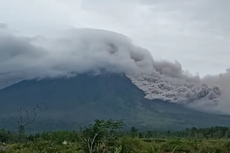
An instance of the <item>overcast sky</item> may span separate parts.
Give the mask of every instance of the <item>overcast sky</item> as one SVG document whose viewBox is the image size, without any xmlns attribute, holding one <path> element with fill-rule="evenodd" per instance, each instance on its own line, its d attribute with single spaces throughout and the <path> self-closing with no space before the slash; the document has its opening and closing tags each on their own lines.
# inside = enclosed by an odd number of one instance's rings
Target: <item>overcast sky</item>
<svg viewBox="0 0 230 153">
<path fill-rule="evenodd" d="M 0 28 L 6 28 L 8 24 L 8 29 L 17 34 L 33 36 L 39 35 L 48 36 L 55 34 L 56 31 L 74 27 L 79 28 L 85 27 L 103 29 L 121 33 L 128 36 L 137 44 L 148 49 L 152 54 L 154 59 L 176 60 L 180 62 L 184 69 L 188 69 L 193 75 L 197 72 L 202 76 L 209 74 L 218 74 L 230 67 L 230 20 L 229 16 L 230 12 L 230 0 L 22 0 L 18 1 L 14 0 L 0 0 L 0 23 Z"/>
</svg>

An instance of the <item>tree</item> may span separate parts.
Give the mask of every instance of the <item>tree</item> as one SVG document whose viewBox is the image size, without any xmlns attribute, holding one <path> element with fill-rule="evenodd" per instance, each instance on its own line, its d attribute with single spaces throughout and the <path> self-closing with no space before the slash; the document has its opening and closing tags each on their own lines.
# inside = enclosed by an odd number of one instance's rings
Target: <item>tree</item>
<svg viewBox="0 0 230 153">
<path fill-rule="evenodd" d="M 80 133 L 79 138 L 81 142 L 83 148 L 85 152 L 90 153 L 106 152 L 106 150 L 110 149 L 112 149 L 108 147 L 111 146 L 116 147 L 116 145 L 114 143 L 116 142 L 117 138 L 116 132 L 122 128 L 124 124 L 123 123 L 122 121 L 117 121 L 107 120 L 109 121 L 101 120 L 95 120 L 95 122 L 92 126 L 92 124 L 84 128 Z M 115 147 L 111 150 L 115 151 Z"/>
<path fill-rule="evenodd" d="M 147 138 L 152 138 L 153 136 L 153 132 L 151 131 L 147 131 L 146 136 L 147 134 Z"/>
<path fill-rule="evenodd" d="M 34 122 L 39 114 L 46 111 L 47 109 L 45 102 L 43 105 L 43 107 L 42 107 L 39 105 L 36 106 L 33 111 L 33 116 L 34 117 L 30 118 L 29 111 L 25 111 L 25 112 L 24 116 L 23 114 L 21 106 L 18 111 L 19 115 L 19 121 L 18 119 L 19 128 L 18 126 L 19 137 L 19 141 L 22 141 L 22 137 L 23 138 L 25 133 L 25 129 L 26 127 Z"/>
<path fill-rule="evenodd" d="M 10 135 L 10 133 L 9 132 L 4 130 L 3 128 L 1 131 L 0 129 L 0 144 L 1 142 L 5 142 L 9 141 Z"/>
<path fill-rule="evenodd" d="M 134 128 L 136 127 L 131 127 L 131 133 L 133 138 L 138 136 L 138 129 Z"/>
</svg>

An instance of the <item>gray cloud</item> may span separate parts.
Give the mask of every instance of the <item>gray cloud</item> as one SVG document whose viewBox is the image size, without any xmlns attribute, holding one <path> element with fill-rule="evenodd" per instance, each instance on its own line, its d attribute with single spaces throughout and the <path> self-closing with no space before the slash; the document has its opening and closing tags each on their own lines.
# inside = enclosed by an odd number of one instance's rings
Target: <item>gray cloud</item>
<svg viewBox="0 0 230 153">
<path fill-rule="evenodd" d="M 222 92 L 222 96 L 221 96 L 219 101 L 220 101 L 219 105 L 214 109 L 217 110 L 221 110 L 221 111 L 230 113 L 229 109 L 230 107 L 230 73 L 229 68 L 228 68 L 225 73 L 222 73 L 218 75 L 213 75 L 215 76 L 208 75 L 201 80 L 204 82 L 204 83 L 216 86 L 219 86 Z"/>
<path fill-rule="evenodd" d="M 54 38 L 48 38 L 40 36 L 32 37 L 17 36 L 5 31 L 0 32 L 0 87 L 6 86 L 13 82 L 16 82 L 25 79 L 39 79 L 48 77 L 67 76 L 72 76 L 73 74 L 82 73 L 94 70 L 104 69 L 110 72 L 120 73 L 124 73 L 131 79 L 134 84 L 145 92 L 148 99 L 161 99 L 176 103 L 199 105 L 205 108 L 209 106 L 217 106 L 214 108 L 221 108 L 222 104 L 226 104 L 226 101 L 230 99 L 228 96 L 230 77 L 229 76 L 229 71 L 223 74 L 216 76 L 208 76 L 204 78 L 192 75 L 187 71 L 183 70 L 182 66 L 178 61 L 173 62 L 162 60 L 158 61 L 153 59 L 149 51 L 141 47 L 134 45 L 130 39 L 124 35 L 109 31 L 92 29 L 71 29 L 71 30 L 59 33 Z"/>
<path fill-rule="evenodd" d="M 120 72 L 135 71 L 140 67 L 150 68 L 148 63 L 152 61 L 150 53 L 147 50 L 134 46 L 128 38 L 120 34 L 118 34 L 101 30 L 86 29 L 76 30 L 77 29 L 62 33 L 57 38 L 53 39 L 42 37 L 31 37 L 16 36 L 7 32 L 0 32 L 0 71 L 2 82 L 4 82 L 4 79 L 17 77 L 27 79 L 36 78 L 53 77 L 61 75 L 70 75 L 72 72 L 81 73 L 94 69 L 101 68 L 107 69 L 116 72 Z"/>
<path fill-rule="evenodd" d="M 161 1 L 157 0 L 143 0 L 123 1 L 121 0 L 113 1 L 100 0 L 96 2 L 92 0 L 84 0 L 82 3 L 82 7 L 85 11 L 94 13 L 103 17 L 104 22 L 98 19 L 97 26 L 104 29 L 106 28 L 118 31 L 127 35 L 136 40 L 140 44 L 150 50 L 155 59 L 163 59 L 178 60 L 183 66 L 183 68 L 189 69 L 193 74 L 198 72 L 203 76 L 207 74 L 214 74 L 223 72 L 229 65 L 227 56 L 230 56 L 228 48 L 230 48 L 230 40 L 229 42 L 230 34 L 230 21 L 228 15 L 230 13 L 229 9 L 230 5 L 228 0 L 218 1 L 220 0 L 165 0 Z M 115 27 L 110 25 L 109 23 L 117 26 Z"/>
<path fill-rule="evenodd" d="M 178 0 L 173 0 L 175 1 L 167 0 L 162 1 L 154 0 L 141 0 L 140 2 L 143 4 L 151 5 L 156 6 L 151 10 L 153 11 L 162 10 L 166 12 L 167 13 L 171 13 L 171 16 L 175 17 L 179 23 L 182 20 L 187 21 L 189 24 L 194 23 L 192 24 L 197 24 L 196 29 L 199 24 L 200 26 L 200 30 L 204 30 L 204 32 L 210 32 L 214 34 L 225 36 L 229 36 L 230 28 L 229 30 L 230 25 L 229 16 L 228 18 L 229 11 L 230 1 L 226 0 L 218 1 L 220 0 L 201 0 L 203 1 L 197 0 L 190 1 Z M 184 28 L 189 28 L 191 27 L 184 26 Z"/>
<path fill-rule="evenodd" d="M 198 72 L 202 76 L 209 74 L 217 74 L 223 72 L 229 65 L 228 58 L 230 55 L 229 50 L 230 46 L 229 19 L 228 14 L 230 14 L 229 9 L 230 5 L 228 0 L 161 0 L 163 1 L 155 0 L 86 0 L 24 0 L 17 2 L 14 0 L 1 1 L 0 10 L 0 14 L 1 22 L 9 24 L 11 28 L 21 32 L 22 34 L 31 36 L 38 35 L 49 36 L 56 33 L 56 30 L 62 30 L 71 27 L 82 28 L 82 27 L 103 29 L 111 31 L 115 31 L 129 36 L 136 43 L 148 49 L 154 57 L 154 59 L 166 59 L 172 61 L 176 60 L 180 62 L 184 69 L 188 69 L 193 74 Z"/>
<path fill-rule="evenodd" d="M 4 23 L 0 23 L 0 29 L 7 29 L 8 27 L 8 25 Z"/>
</svg>

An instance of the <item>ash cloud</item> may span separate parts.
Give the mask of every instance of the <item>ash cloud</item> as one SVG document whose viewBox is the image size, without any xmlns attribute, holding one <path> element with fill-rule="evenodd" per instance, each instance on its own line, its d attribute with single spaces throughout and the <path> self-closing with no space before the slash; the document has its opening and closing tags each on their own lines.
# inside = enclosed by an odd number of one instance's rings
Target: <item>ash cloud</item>
<svg viewBox="0 0 230 153">
<path fill-rule="evenodd" d="M 229 115 L 230 111 L 229 109 L 230 107 L 230 68 L 228 68 L 225 73 L 222 73 L 218 75 L 213 76 L 209 75 L 205 76 L 207 77 L 202 78 L 202 81 L 207 84 L 214 86 L 217 86 L 221 88 L 222 94 L 220 98 L 219 97 L 219 102 L 218 106 L 214 108 L 210 108 L 212 111 L 212 109 L 216 111 L 228 113 Z"/>
<path fill-rule="evenodd" d="M 148 99 L 161 99 L 176 103 L 187 104 L 196 107 L 201 107 L 205 109 L 210 109 L 217 108 L 223 110 L 222 107 L 228 105 L 227 100 L 230 100 L 229 94 L 230 80 L 230 73 L 228 69 L 226 73 L 215 76 L 207 76 L 203 78 L 191 75 L 188 71 L 183 70 L 182 66 L 178 61 L 172 62 L 164 60 L 160 61 L 154 60 L 152 56 L 148 50 L 138 46 L 134 45 L 130 39 L 124 35 L 108 31 L 92 29 L 71 29 L 71 30 L 60 33 L 54 38 L 46 38 L 41 36 L 33 37 L 16 36 L 6 31 L 0 31 L 0 88 L 3 88 L 13 83 L 26 79 L 40 79 L 50 77 L 54 77 L 65 76 L 69 77 L 76 74 L 103 69 L 109 72 L 118 73 L 125 73 L 131 80 L 134 84 L 145 92 Z"/>
</svg>

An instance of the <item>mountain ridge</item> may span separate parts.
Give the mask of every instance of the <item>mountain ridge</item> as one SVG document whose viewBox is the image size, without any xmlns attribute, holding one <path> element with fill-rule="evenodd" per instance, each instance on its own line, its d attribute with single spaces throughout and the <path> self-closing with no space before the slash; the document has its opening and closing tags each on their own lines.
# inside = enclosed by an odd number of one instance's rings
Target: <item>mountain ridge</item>
<svg viewBox="0 0 230 153">
<path fill-rule="evenodd" d="M 171 103 L 166 101 L 159 100 L 150 100 L 145 98 L 145 93 L 135 85 L 132 82 L 126 75 L 115 73 L 107 73 L 96 75 L 90 74 L 80 74 L 73 77 L 66 78 L 64 77 L 34 80 L 25 80 L 8 87 L 0 90 L 0 101 L 2 106 L 0 109 L 0 115 L 3 116 L 4 124 L 9 124 L 4 114 L 12 114 L 7 116 L 13 120 L 14 120 L 18 117 L 16 111 L 20 106 L 25 110 L 30 110 L 38 104 L 46 103 L 49 108 L 39 120 L 39 123 L 46 125 L 54 120 L 56 126 L 63 122 L 70 123 L 78 122 L 80 124 L 87 124 L 91 122 L 95 119 L 123 119 L 130 126 L 136 126 L 142 128 L 149 128 L 166 129 L 170 128 L 174 129 L 179 128 L 183 128 L 195 126 L 200 127 L 220 125 L 226 126 L 230 125 L 229 117 L 224 115 L 217 115 L 201 112 L 188 108 L 183 105 Z M 67 129 L 64 125 L 60 127 Z"/>
</svg>

